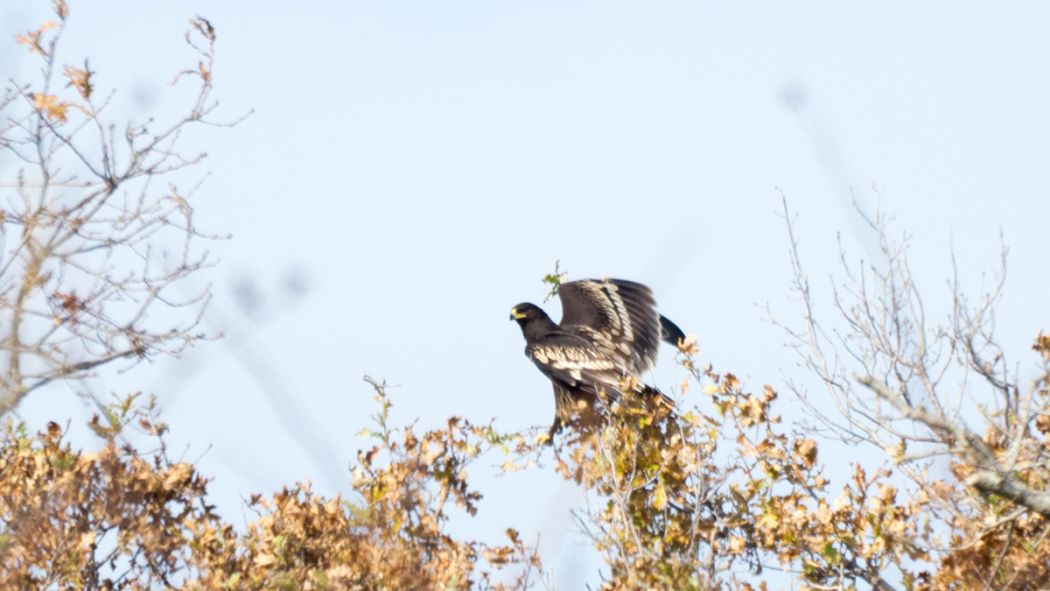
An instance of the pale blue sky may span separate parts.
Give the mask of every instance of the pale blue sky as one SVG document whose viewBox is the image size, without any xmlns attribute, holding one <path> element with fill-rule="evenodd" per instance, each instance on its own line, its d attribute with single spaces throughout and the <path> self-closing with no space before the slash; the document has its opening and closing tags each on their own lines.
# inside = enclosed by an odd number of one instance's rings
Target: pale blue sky
<svg viewBox="0 0 1050 591">
<path fill-rule="evenodd" d="M 787 318 L 788 261 L 776 187 L 782 188 L 798 214 L 803 253 L 819 286 L 834 262 L 834 234 L 841 229 L 850 252 L 862 252 L 845 192 L 851 187 L 868 203 L 873 182 L 883 189 L 883 202 L 914 235 L 915 271 L 935 291 L 947 277 L 950 239 L 966 272 L 993 267 L 1000 226 L 1012 251 L 1007 295 L 1000 319 L 1006 347 L 1021 354 L 1039 328 L 1050 328 L 1045 255 L 1050 189 L 1045 177 L 1050 156 L 1050 7 L 1036 2 L 983 3 L 699 2 L 327 2 L 152 2 L 123 1 L 73 3 L 66 49 L 72 61 L 90 55 L 100 87 L 117 86 L 121 108 L 132 117 L 178 107 L 165 84 L 190 56 L 180 41 L 186 18 L 200 12 L 218 29 L 217 94 L 229 116 L 256 109 L 241 126 L 190 137 L 209 152 L 211 177 L 198 196 L 198 221 L 235 237 L 217 248 L 225 262 L 212 275 L 218 297 L 209 321 L 231 333 L 231 344 L 208 343 L 182 365 L 163 362 L 134 371 L 112 384 L 150 386 L 163 402 L 176 439 L 203 452 L 202 468 L 217 478 L 212 488 L 233 517 L 238 497 L 308 477 L 330 492 L 342 481 L 372 406 L 363 373 L 401 385 L 392 395 L 399 420 L 419 416 L 426 425 L 456 413 L 515 429 L 549 422 L 553 403 L 547 382 L 521 354 L 521 333 L 506 318 L 510 305 L 544 295 L 539 280 L 559 259 L 572 276 L 617 276 L 650 283 L 665 314 L 698 336 L 704 358 L 759 385 L 796 371 L 779 335 L 755 305 L 769 302 Z M 494 536 L 511 524 L 529 535 L 543 530 L 549 566 L 558 570 L 562 589 L 577 588 L 571 564 L 590 555 L 583 542 L 565 534 L 575 492 L 545 469 L 495 479 L 483 464 L 474 471 L 487 496 L 479 520 L 457 526 L 473 535 Z M 6 40 L 44 19 L 45 2 L 3 0 L 0 31 Z M 262 324 L 239 313 L 231 288 L 246 278 L 271 294 L 272 319 Z M 87 416 L 74 397 L 59 387 L 35 395 L 21 410 L 30 421 L 53 417 L 56 406 Z M 25 79 L 30 73 L 29 56 L 9 45 L 0 49 L 0 70 Z M 280 283 L 291 268 L 307 276 L 310 291 L 298 300 L 283 298 Z M 805 108 L 797 115 L 782 100 L 791 88 L 806 95 Z M 669 386 L 677 376 L 666 355 L 654 381 Z"/>
</svg>

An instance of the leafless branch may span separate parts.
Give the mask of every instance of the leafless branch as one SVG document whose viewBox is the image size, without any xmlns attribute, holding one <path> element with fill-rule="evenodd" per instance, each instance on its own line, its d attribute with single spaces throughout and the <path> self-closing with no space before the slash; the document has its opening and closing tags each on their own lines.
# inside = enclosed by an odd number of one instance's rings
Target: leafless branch
<svg viewBox="0 0 1050 591">
<path fill-rule="evenodd" d="M 195 125 L 224 125 L 210 118 L 218 105 L 212 98 L 215 30 L 204 18 L 193 19 L 186 40 L 198 66 L 179 73 L 173 84 L 196 84 L 196 93 L 186 112 L 165 125 L 152 117 L 141 123 L 116 121 L 109 115 L 112 91 L 99 102 L 87 60 L 81 68 L 65 65 L 58 48 L 66 25 L 63 9 L 57 21 L 19 38 L 42 64 L 40 79 L 33 81 L 9 80 L 0 100 L 0 151 L 12 155 L 19 166 L 7 176 L 0 170 L 0 194 L 4 194 L 0 214 L 0 318 L 5 318 L 0 335 L 0 415 L 11 410 L 28 394 L 58 380 L 81 380 L 117 360 L 137 361 L 161 354 L 175 355 L 205 336 L 197 325 L 211 295 L 206 287 L 187 299 L 176 297 L 172 287 L 215 264 L 204 244 L 219 237 L 199 230 L 191 203 L 200 181 L 184 175 L 207 157 L 202 153 L 188 153 L 182 146 L 183 132 Z"/>
<path fill-rule="evenodd" d="M 1047 390 L 1050 379 L 1050 353 L 1043 352 L 1043 361 L 1026 387 L 1017 370 L 1007 363 L 1007 354 L 996 338 L 996 312 L 1005 286 L 1007 249 L 1000 238 L 999 264 L 986 289 L 975 298 L 967 293 L 953 254 L 949 299 L 940 306 L 948 311 L 943 321 L 931 319 L 927 302 L 930 292 L 922 290 L 909 262 L 909 235 L 891 233 L 892 220 L 879 208 L 865 220 L 878 242 L 878 261 L 853 261 L 840 244 L 839 276 L 831 282 L 831 314 L 818 307 L 801 259 L 795 224 L 785 197 L 781 195 L 794 280 L 792 289 L 801 306 L 801 328 L 779 321 L 804 367 L 819 379 L 828 397 L 816 400 L 798 385 L 793 389 L 822 428 L 851 443 L 863 441 L 884 451 L 912 483 L 915 494 L 939 491 L 929 510 L 958 531 L 952 544 L 939 548 L 944 552 L 957 551 L 993 532 L 1012 544 L 1015 523 L 1029 515 L 1050 516 L 1050 492 L 1046 491 L 1050 451 L 1046 439 L 1050 425 Z M 930 476 L 932 461 L 953 472 L 957 485 L 943 485 Z M 1006 499 L 1013 505 L 989 502 L 988 498 Z"/>
</svg>

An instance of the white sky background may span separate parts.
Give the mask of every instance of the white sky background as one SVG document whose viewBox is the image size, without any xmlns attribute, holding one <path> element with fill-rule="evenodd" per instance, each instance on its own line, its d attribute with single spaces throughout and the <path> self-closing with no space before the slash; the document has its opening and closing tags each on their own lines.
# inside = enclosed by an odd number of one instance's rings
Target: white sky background
<svg viewBox="0 0 1050 591">
<path fill-rule="evenodd" d="M 787 319 L 798 313 L 788 300 L 789 267 L 776 187 L 783 188 L 799 218 L 802 253 L 825 302 L 837 230 L 852 254 L 863 252 L 845 187 L 870 204 L 872 183 L 882 188 L 884 204 L 913 235 L 913 269 L 934 297 L 943 293 L 951 241 L 970 284 L 995 265 L 1000 226 L 1011 249 L 1010 274 L 1000 320 L 1004 345 L 1020 363 L 1037 330 L 1050 328 L 1046 264 L 1050 147 L 1050 6 L 1037 2 L 980 3 L 786 3 L 460 2 L 121 2 L 73 2 L 65 49 L 69 63 L 89 55 L 100 88 L 116 87 L 128 117 L 177 112 L 167 81 L 193 59 L 180 40 L 187 18 L 199 13 L 210 19 L 219 35 L 215 93 L 231 118 L 251 108 L 256 113 L 237 128 L 196 134 L 191 140 L 208 151 L 211 177 L 197 197 L 198 221 L 235 238 L 216 247 L 224 262 L 211 276 L 218 296 L 209 321 L 230 335 L 227 343 L 207 343 L 182 363 L 157 362 L 106 384 L 116 388 L 146 387 L 160 396 L 176 442 L 190 443 L 193 456 L 212 446 L 200 463 L 227 515 L 237 520 L 239 498 L 308 477 L 329 493 L 349 479 L 344 467 L 363 443 L 356 435 L 373 409 L 364 373 L 401 385 L 391 393 L 398 423 L 418 416 L 425 426 L 457 413 L 510 430 L 550 423 L 554 405 L 547 380 L 523 357 L 520 330 L 506 318 L 512 304 L 543 299 L 541 279 L 559 258 L 572 277 L 620 276 L 652 285 L 663 312 L 698 337 L 704 358 L 756 388 L 798 374 L 777 330 L 762 320 L 765 301 Z M 507 526 L 544 537 L 546 565 L 556 571 L 560 589 L 576 589 L 594 570 L 585 542 L 570 535 L 568 512 L 580 495 L 545 468 L 497 478 L 485 463 L 472 472 L 485 496 L 478 519 L 457 524 L 465 533 L 493 539 Z M 36 67 L 11 38 L 49 18 L 43 1 L 2 0 L 0 66 L 5 77 L 29 78 Z M 62 385 L 34 394 L 19 410 L 33 424 L 68 415 L 79 421 L 91 413 Z M 267 307 L 254 319 L 240 311 L 234 286 L 255 283 Z M 291 299 L 281 285 L 290 273 L 306 278 L 306 296 Z M 677 380 L 668 349 L 655 381 L 666 388 Z M 807 96 L 801 118 L 784 105 L 785 88 Z M 0 175 L 11 176 L 12 162 L 0 159 Z"/>
</svg>

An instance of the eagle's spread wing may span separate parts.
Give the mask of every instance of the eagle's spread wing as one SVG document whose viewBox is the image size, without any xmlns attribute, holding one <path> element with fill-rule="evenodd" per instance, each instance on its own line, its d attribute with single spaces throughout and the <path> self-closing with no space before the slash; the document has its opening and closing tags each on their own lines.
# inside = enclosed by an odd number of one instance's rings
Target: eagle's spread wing
<svg viewBox="0 0 1050 591">
<path fill-rule="evenodd" d="M 608 357 L 621 363 L 620 375 L 640 375 L 654 366 L 659 340 L 668 332 L 655 308 L 655 303 L 651 290 L 643 285 L 625 280 L 606 279 L 602 280 L 581 280 L 561 284 L 558 293 L 562 302 L 563 312 L 560 329 L 582 336 Z M 676 330 L 674 325 L 667 321 Z"/>
</svg>

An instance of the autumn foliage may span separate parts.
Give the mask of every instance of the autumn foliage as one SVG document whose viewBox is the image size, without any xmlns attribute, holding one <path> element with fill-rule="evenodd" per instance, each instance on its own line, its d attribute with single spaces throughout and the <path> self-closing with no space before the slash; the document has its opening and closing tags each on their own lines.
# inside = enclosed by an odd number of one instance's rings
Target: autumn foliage
<svg viewBox="0 0 1050 591">
<path fill-rule="evenodd" d="M 221 519 L 207 500 L 207 480 L 191 464 L 170 459 L 163 439 L 168 427 L 158 420 L 153 402 L 139 403 L 132 397 L 110 405 L 90 424 L 102 444 L 97 452 L 73 450 L 59 424 L 49 423 L 44 431 L 30 435 L 22 425 L 8 425 L 0 454 L 0 589 L 144 589 L 177 587 L 183 589 L 481 589 L 524 588 L 537 577 L 538 559 L 514 530 L 507 530 L 507 544 L 495 546 L 457 540 L 446 531 L 448 504 L 473 513 L 480 494 L 465 481 L 466 467 L 487 448 L 493 431 L 452 418 L 443 429 L 417 435 L 410 429 L 389 429 L 385 422 L 389 403 L 380 384 L 375 386 L 379 408 L 373 446 L 358 457 L 349 498 L 326 498 L 313 493 L 308 484 L 296 484 L 266 498 L 254 495 L 249 502 L 255 516 L 243 529 Z M 152 440 L 153 451 L 141 453 L 124 440 L 135 432 Z M 494 580 L 490 570 L 511 565 L 519 567 L 507 583 Z"/>
<path fill-rule="evenodd" d="M 886 217 L 869 219 L 885 260 L 861 272 L 846 266 L 847 283 L 832 290 L 840 326 L 819 315 L 790 221 L 787 227 L 801 326 L 784 323 L 789 344 L 800 354 L 801 373 L 819 383 L 818 394 L 795 386 L 751 385 L 702 363 L 695 336 L 678 345 L 681 376 L 674 409 L 627 397 L 600 409 L 601 424 L 565 430 L 551 446 L 542 428 L 511 433 L 455 415 L 431 431 L 389 424 L 392 400 L 383 383 L 367 379 L 376 410 L 348 473 L 345 496 L 323 497 L 304 482 L 247 500 L 248 520 L 232 522 L 208 502 L 211 478 L 168 450 L 165 425 L 153 400 L 137 395 L 97 402 L 93 445 L 73 445 L 64 416 L 42 426 L 6 419 L 0 440 L 0 589 L 522 589 L 549 584 L 532 532 L 507 531 L 500 542 L 461 539 L 450 525 L 453 513 L 474 517 L 483 494 L 469 480 L 471 470 L 554 471 L 588 492 L 589 508 L 568 515 L 601 558 L 600 588 L 609 591 L 652 589 L 764 589 L 772 578 L 806 589 L 1042 589 L 1050 578 L 1050 336 L 1038 333 L 1023 372 L 1008 363 L 994 336 L 994 313 L 1003 283 L 972 301 L 956 285 L 947 324 L 930 324 L 906 259 L 906 241 L 892 241 Z M 175 77 L 193 79 L 200 90 L 185 118 L 160 131 L 127 124 L 123 167 L 103 149 L 99 161 L 78 149 L 79 134 L 94 128 L 108 138 L 91 68 L 60 61 L 56 46 L 70 11 L 57 0 L 54 20 L 15 39 L 44 64 L 44 83 L 13 84 L 0 101 L 11 113 L 0 148 L 29 155 L 16 183 L 22 206 L 0 212 L 4 230 L 16 226 L 23 239 L 5 254 L 0 310 L 3 321 L 0 414 L 54 380 L 78 380 L 108 364 L 176 352 L 202 336 L 195 328 L 207 294 L 177 303 L 164 290 L 210 264 L 192 245 L 205 236 L 194 229 L 188 193 L 139 187 L 130 201 L 115 198 L 141 180 L 165 177 L 199 161 L 178 156 L 173 143 L 184 125 L 209 123 L 216 29 L 205 18 L 192 19 L 187 40 L 199 60 Z M 180 254 L 158 268 L 150 250 L 155 233 L 174 230 L 182 238 Z M 159 307 L 192 312 L 167 326 L 148 315 Z M 119 281 L 109 272 L 115 260 L 123 264 Z"/>
<path fill-rule="evenodd" d="M 969 589 L 989 579 L 997 589 L 1029 589 L 1047 576 L 1046 517 L 1002 498 L 983 496 L 965 488 L 965 469 L 953 483 L 931 480 L 927 489 L 908 488 L 889 467 L 871 471 L 855 463 L 848 478 L 836 487 L 825 477 L 816 441 L 789 431 L 776 414 L 778 396 L 772 388 L 749 394 L 735 376 L 697 367 L 691 355 L 682 356 L 702 403 L 679 415 L 665 410 L 654 413 L 643 401 L 625 400 L 608 409 L 605 426 L 592 432 L 573 432 L 551 452 L 540 433 L 503 433 L 453 416 L 442 428 L 421 433 L 387 424 L 391 402 L 383 385 L 371 381 L 378 411 L 365 435 L 373 442 L 359 453 L 349 476 L 353 492 L 345 498 L 319 496 L 306 483 L 248 501 L 254 516 L 245 526 L 224 521 L 207 502 L 208 479 L 187 463 L 170 459 L 163 438 L 169 427 L 160 421 L 152 402 L 131 398 L 108 404 L 90 425 L 102 444 L 96 452 L 74 450 L 56 422 L 31 435 L 24 425 L 8 422 L 0 456 L 0 588 L 368 589 L 389 588 L 524 589 L 543 581 L 540 557 L 518 532 L 508 529 L 506 542 L 497 546 L 456 538 L 448 529 L 450 509 L 475 514 L 482 493 L 469 485 L 467 468 L 486 454 L 505 455 L 504 470 L 538 470 L 535 460 L 553 452 L 553 469 L 602 500 L 595 511 L 575 515 L 583 533 L 604 559 L 603 590 L 759 588 L 768 568 L 789 571 L 808 588 Z M 127 442 L 130 435 L 151 439 L 150 452 L 141 452 Z M 971 514 L 962 510 L 979 499 Z M 1050 446 L 1045 432 L 1037 442 Z"/>
</svg>

